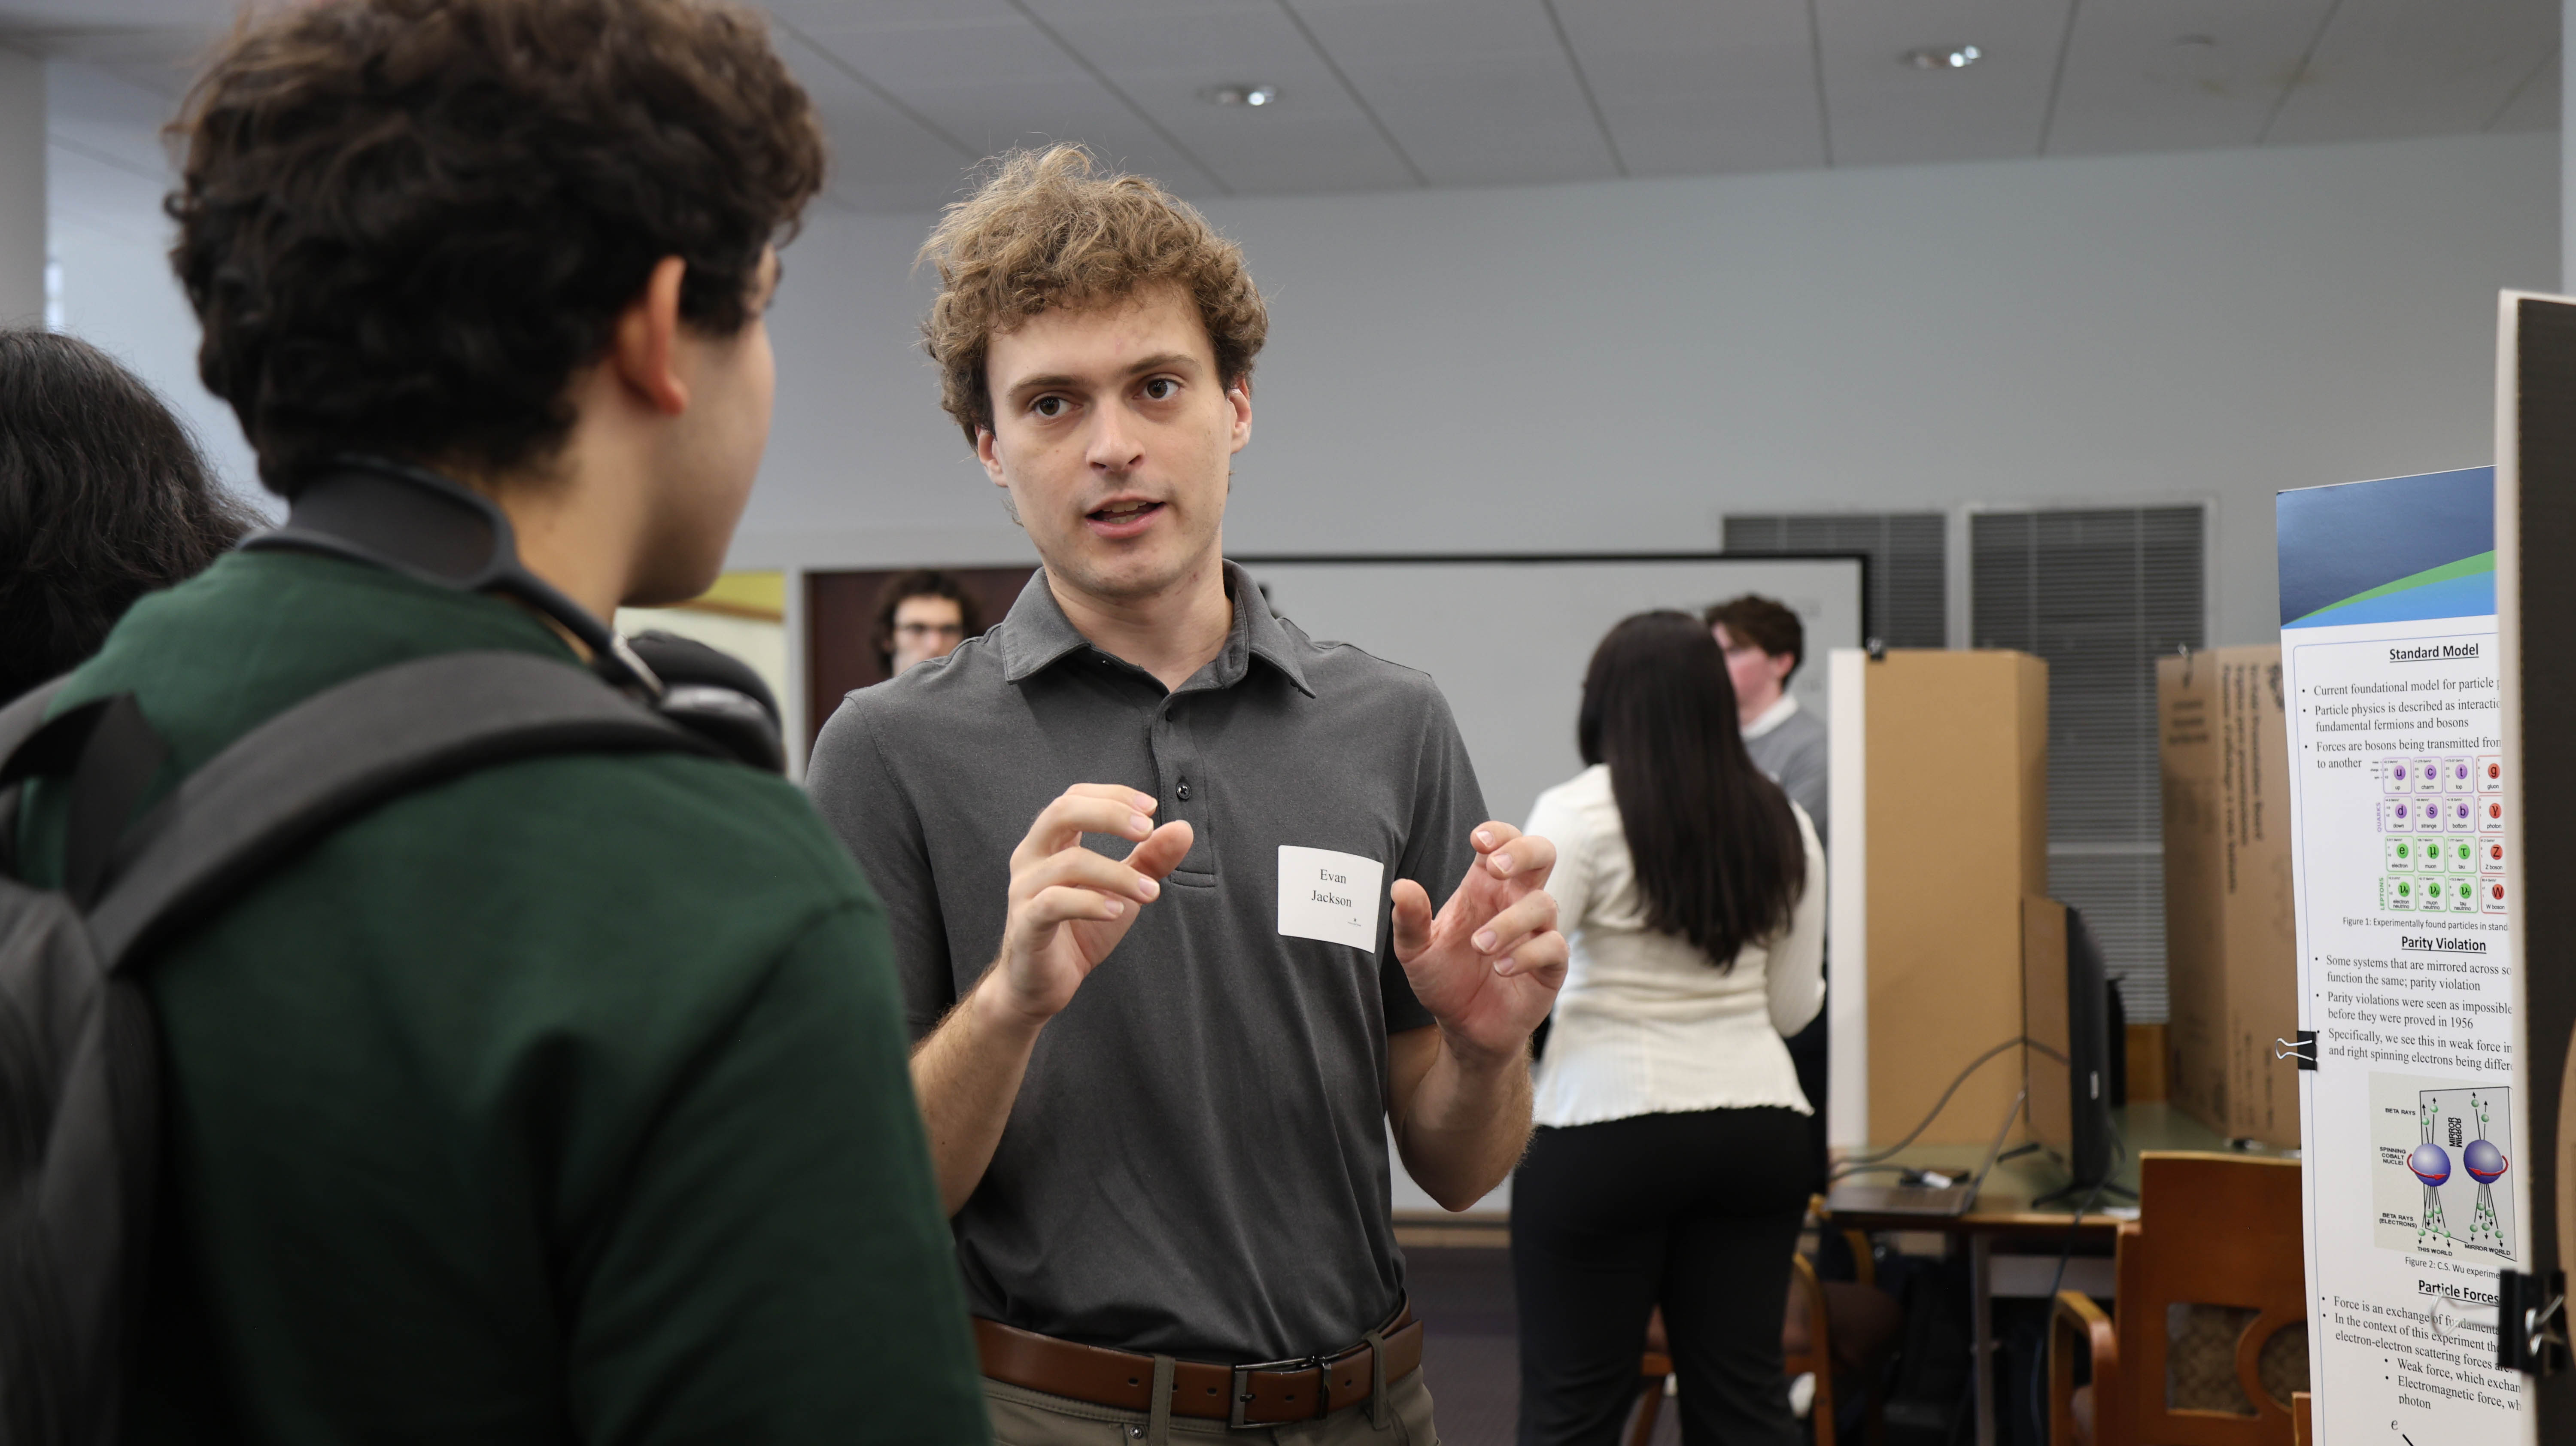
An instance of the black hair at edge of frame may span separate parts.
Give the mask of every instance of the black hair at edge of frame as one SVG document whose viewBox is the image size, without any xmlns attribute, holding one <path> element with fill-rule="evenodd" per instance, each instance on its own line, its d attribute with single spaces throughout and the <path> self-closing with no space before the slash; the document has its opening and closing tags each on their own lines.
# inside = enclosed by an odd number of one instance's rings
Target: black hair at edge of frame
<svg viewBox="0 0 2576 1446">
<path fill-rule="evenodd" d="M 1708 627 L 1683 612 L 1657 611 L 1632 615 L 1615 626 L 1596 649 L 1587 672 L 1577 729 L 1580 754 L 1587 765 L 1606 763 L 1651 928 L 1684 938 L 1726 971 L 1742 948 L 1776 937 L 1786 926 L 1807 882 L 1804 843 L 1785 793 L 1755 768 L 1741 741 L 1735 698 L 1721 653 Z"/>
<path fill-rule="evenodd" d="M 0 639 L 0 704 L 88 659 L 137 597 L 185 580 L 212 563 L 260 519 L 212 478 L 185 426 L 149 387 L 96 347 L 68 336 L 30 329 L 0 329 Z"/>
</svg>

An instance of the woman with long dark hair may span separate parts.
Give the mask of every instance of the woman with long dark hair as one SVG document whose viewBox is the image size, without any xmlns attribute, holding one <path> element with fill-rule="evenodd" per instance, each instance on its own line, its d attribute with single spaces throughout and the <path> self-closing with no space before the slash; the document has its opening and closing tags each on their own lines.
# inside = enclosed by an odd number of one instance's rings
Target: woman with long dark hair
<svg viewBox="0 0 2576 1446">
<path fill-rule="evenodd" d="M 1724 659 L 1709 630 L 1680 612 L 1645 612 L 1621 621 L 1594 653 L 1577 726 L 1584 773 L 1540 795 L 1527 830 L 1555 841 L 1559 860 L 1550 884 L 1573 953 L 1535 1081 L 1535 1137 L 1515 1181 L 1510 1224 L 1521 1339 L 1520 1446 L 1614 1443 L 1635 1390 L 1647 1320 L 1660 1304 L 1679 1381 L 1681 1433 L 1688 1446 L 1799 1442 L 1782 1369 L 1781 1334 L 1789 1276 L 1809 1183 L 1806 1101 L 1783 1040 L 1821 1008 L 1824 862 L 1812 823 L 1746 756 Z"/>
<path fill-rule="evenodd" d="M 184 581 L 212 563 L 260 519 L 211 476 L 184 425 L 148 386 L 99 349 L 69 336 L 29 329 L 0 329 L 0 704 L 86 660 L 137 597 Z"/>
</svg>

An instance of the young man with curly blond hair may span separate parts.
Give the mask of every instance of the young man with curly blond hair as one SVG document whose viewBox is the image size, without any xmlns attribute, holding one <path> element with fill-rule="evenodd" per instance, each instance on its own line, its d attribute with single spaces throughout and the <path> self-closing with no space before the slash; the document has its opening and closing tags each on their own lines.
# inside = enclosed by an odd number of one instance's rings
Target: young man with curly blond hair
<svg viewBox="0 0 2576 1446">
<path fill-rule="evenodd" d="M 1079 149 L 1011 156 L 928 240 L 942 286 L 924 331 L 954 417 L 1045 564 L 1002 623 L 947 658 L 850 696 L 816 742 L 809 787 L 886 900 L 916 1043 L 913 1068 L 976 1322 L 997 1437 L 1014 1446 L 1092 1439 L 1110 1422 L 1152 1442 L 1300 1421 L 1299 1442 L 1436 1440 L 1389 1210 L 1388 1125 L 1410 1173 L 1446 1206 L 1463 1209 L 1505 1178 L 1530 1128 L 1527 1036 L 1550 1009 L 1567 956 L 1544 885 L 1555 858 L 1549 843 L 1489 819 L 1448 707 L 1426 676 L 1300 631 L 1220 551 L 1231 458 L 1250 438 L 1252 370 L 1268 319 L 1238 250 L 1150 180 L 1096 175 Z"/>
</svg>

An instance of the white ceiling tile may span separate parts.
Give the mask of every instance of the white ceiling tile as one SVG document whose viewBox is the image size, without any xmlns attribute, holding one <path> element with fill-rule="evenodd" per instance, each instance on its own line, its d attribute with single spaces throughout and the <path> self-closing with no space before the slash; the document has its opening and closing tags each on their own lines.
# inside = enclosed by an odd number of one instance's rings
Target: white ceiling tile
<svg viewBox="0 0 2576 1446">
<path fill-rule="evenodd" d="M 977 156 L 957 140 L 903 110 L 831 57 L 797 35 L 782 37 L 781 52 L 811 96 L 824 123 L 830 147 L 829 193 L 844 202 L 867 209 L 929 209 L 948 200 Z"/>
<path fill-rule="evenodd" d="M 1197 98 L 1194 76 L 1127 78 L 1122 88 L 1237 194 L 1251 194 L 1404 188 L 1417 184 L 1403 162 L 1366 117 L 1328 78 L 1322 86 L 1284 84 L 1279 102 L 1259 110 L 1211 106 Z"/>
<path fill-rule="evenodd" d="M 803 34 L 876 82 L 902 94 L 916 89 L 955 86 L 991 87 L 1026 82 L 1048 83 L 1088 78 L 1062 49 L 1021 15 L 1007 9 L 999 16 L 937 25 L 889 26 L 837 23 L 803 26 Z"/>
<path fill-rule="evenodd" d="M 2268 136 L 2270 142 L 2301 142 L 2474 132 L 2485 126 L 2542 57 L 2558 48 L 2559 0 L 2343 0 Z"/>
<path fill-rule="evenodd" d="M 1558 12 L 1630 174 L 1676 175 L 1822 165 L 1825 157 L 1809 30 L 1804 0 L 1726 0 L 1691 5 L 1668 0 L 1561 0 Z"/>
<path fill-rule="evenodd" d="M 1544 6 L 1537 0 L 1289 0 L 1432 184 L 1473 185 L 1607 178 L 1617 169 Z"/>
<path fill-rule="evenodd" d="M 2051 83 L 2072 0 L 1921 0 L 1893 6 L 1881 0 L 1817 0 L 1833 164 L 1869 165 L 2030 155 L 2038 148 Z M 1983 57 L 1966 69 L 1929 71 L 1909 68 L 1900 57 L 1916 47 L 1975 44 Z"/>
<path fill-rule="evenodd" d="M 1107 23 L 1158 24 L 1179 21 L 1210 20 L 1235 20 L 1279 16 L 1276 0 L 1026 0 L 1032 10 L 1050 25 L 1090 25 Z M 1109 58 L 1094 56 L 1098 62 Z"/>
<path fill-rule="evenodd" d="M 760 7 L 783 22 L 803 28 L 827 27 L 844 30 L 927 28 L 979 24 L 1018 18 L 1007 0 L 768 0 Z"/>
<path fill-rule="evenodd" d="M 1108 76 L 1121 94 L 1179 140 L 1234 192 L 1267 193 L 1378 189 L 1415 184 L 1404 163 L 1275 0 L 1031 0 L 1031 9 L 1064 43 Z M 1200 98 L 1209 85 L 1260 82 L 1278 87 L 1279 99 L 1264 108 L 1219 106 Z"/>
<path fill-rule="evenodd" d="M 1292 66 L 1299 81 L 1329 80 L 1329 73 L 1276 6 L 1207 8 L 1189 14 L 1093 19 L 1058 14 L 1058 4 L 1032 0 L 1031 10 L 1080 55 L 1113 79 L 1156 74 L 1188 74 L 1203 84 L 1239 79 L 1289 79 L 1269 72 Z"/>
<path fill-rule="evenodd" d="M 1413 188 L 1417 183 L 1394 151 L 1365 119 L 1336 117 L 1305 120 L 1282 116 L 1256 134 L 1229 136 L 1218 133 L 1235 124 L 1229 120 L 1182 132 L 1188 144 L 1228 181 L 1233 194 L 1288 194 Z"/>
<path fill-rule="evenodd" d="M 2487 129 L 2505 132 L 2554 131 L 2562 125 L 2562 94 L 2563 62 L 2558 52 L 2554 51 L 2538 63 L 2520 90 L 2513 95 L 2490 123 Z"/>
<path fill-rule="evenodd" d="M 986 157 L 1009 149 L 1071 142 L 1086 145 L 1111 168 L 1150 175 L 1182 194 L 1204 194 L 1217 188 L 1193 160 L 1173 148 L 1088 76 L 1077 71 L 1070 80 L 990 86 L 945 86 L 934 89 L 897 87 L 911 104 Z"/>
<path fill-rule="evenodd" d="M 2333 0 L 2136 0 L 2123 4 L 2090 4 L 2079 11 L 2046 149 L 2051 154 L 2096 154 L 2256 144 Z"/>
</svg>

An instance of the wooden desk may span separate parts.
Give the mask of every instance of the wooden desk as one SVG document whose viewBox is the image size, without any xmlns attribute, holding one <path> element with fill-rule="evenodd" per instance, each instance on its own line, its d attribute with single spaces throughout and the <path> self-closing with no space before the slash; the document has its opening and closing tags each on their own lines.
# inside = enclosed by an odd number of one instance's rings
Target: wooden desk
<svg viewBox="0 0 2576 1446">
<path fill-rule="evenodd" d="M 2122 1221 L 2137 1219 L 2136 1206 L 2104 1193 L 2113 1203 L 2076 1216 L 2083 1193 L 2065 1194 L 2069 1175 L 2046 1155 L 2036 1152 L 1998 1163 L 1985 1179 L 1969 1212 L 1952 1218 L 1828 1210 L 1825 1219 L 1833 1228 L 1872 1231 L 1936 1232 L 1964 1238 L 1971 1269 L 1972 1361 L 1978 1446 L 1995 1446 L 1996 1423 L 1991 1302 L 1997 1294 L 2041 1294 L 2046 1290 L 1996 1289 L 1995 1243 L 2036 1248 L 2050 1274 L 2071 1233 L 2084 1240 L 2108 1240 Z M 2221 1135 L 2163 1102 L 2132 1104 L 2112 1111 L 2122 1144 L 2112 1182 L 2134 1193 L 2139 1182 L 2137 1155 L 2146 1150 L 2230 1153 L 2270 1157 L 2295 1156 L 2296 1152 L 2262 1145 L 2235 1151 Z M 1972 1174 L 1985 1158 L 1985 1145 L 1946 1145 L 1909 1148 L 1882 1163 L 1964 1176 Z M 2046 1206 L 2035 1203 L 2054 1194 L 2059 1197 Z M 1873 1180 L 1893 1176 L 1873 1174 L 1855 1178 Z M 2031 1253 L 2007 1248 L 2007 1256 Z M 2070 1273 L 2068 1284 L 2085 1286 Z M 1852 1155 L 1875 1153 L 1864 1146 Z"/>
</svg>

